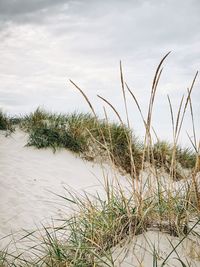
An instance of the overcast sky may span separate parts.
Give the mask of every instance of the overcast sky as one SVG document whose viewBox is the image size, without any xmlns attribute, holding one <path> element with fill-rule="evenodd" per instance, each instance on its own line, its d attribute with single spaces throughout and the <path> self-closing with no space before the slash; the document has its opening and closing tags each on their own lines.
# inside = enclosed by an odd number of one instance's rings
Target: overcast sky
<svg viewBox="0 0 200 267">
<path fill-rule="evenodd" d="M 88 107 L 79 93 L 70 83 L 68 79 L 71 79 L 84 90 L 96 108 L 98 113 L 102 114 L 103 104 L 95 95 L 100 94 L 113 103 L 123 115 L 124 111 L 120 86 L 119 61 L 122 60 L 125 79 L 137 97 L 145 114 L 147 107 L 153 75 L 160 60 L 168 51 L 172 51 L 165 63 L 155 103 L 153 124 L 159 136 L 168 140 L 172 139 L 169 108 L 167 100 L 168 93 L 176 111 L 182 95 L 186 93 L 191 83 L 196 71 L 200 69 L 200 0 L 194 0 L 71 0 L 0 0 L 0 107 L 10 114 L 22 114 L 32 111 L 39 106 L 58 112 L 89 111 Z M 197 132 L 200 133 L 200 123 L 199 119 L 200 111 L 200 78 L 198 77 L 192 94 Z M 134 102 L 130 99 L 128 103 L 133 127 L 137 134 L 142 134 L 142 124 Z M 181 138 L 181 143 L 188 144 L 186 129 L 192 137 L 190 118 L 188 111 L 185 121 Z M 116 117 L 109 112 L 112 119 Z"/>
</svg>

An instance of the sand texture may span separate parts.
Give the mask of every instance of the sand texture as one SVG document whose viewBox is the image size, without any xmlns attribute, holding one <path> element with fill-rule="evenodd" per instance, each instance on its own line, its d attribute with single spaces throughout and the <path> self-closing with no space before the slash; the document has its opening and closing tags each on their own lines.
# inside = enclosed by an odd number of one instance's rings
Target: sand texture
<svg viewBox="0 0 200 267">
<path fill-rule="evenodd" d="M 26 147 L 27 139 L 27 135 L 23 132 L 18 130 L 7 138 L 1 131 L 0 136 L 0 239 L 11 233 L 20 233 L 21 229 L 31 230 L 39 227 L 39 225 L 46 225 L 52 222 L 52 218 L 56 219 L 69 216 L 73 211 L 67 201 L 57 195 L 66 195 L 68 189 L 82 195 L 84 191 L 94 194 L 98 191 L 99 195 L 104 195 L 103 185 L 104 179 L 108 177 L 112 180 L 116 180 L 116 174 L 126 191 L 128 183 L 127 177 L 123 177 L 112 168 L 108 166 L 86 161 L 66 150 L 62 149 L 55 153 L 50 149 L 43 149 L 39 150 L 32 147 Z M 179 241 L 178 237 L 170 237 L 169 235 L 155 231 L 149 231 L 146 233 L 132 237 L 112 249 L 113 258 L 116 266 L 126 267 L 131 266 L 153 266 L 153 252 L 155 248 L 161 262 L 170 252 Z M 178 249 L 178 255 L 192 266 L 200 266 L 200 244 L 195 240 L 188 238 L 183 243 Z M 172 183 L 173 187 L 184 193 L 185 184 L 191 183 L 191 180 Z M 167 266 L 183 266 L 177 259 L 177 254 L 173 253 Z M 0 247 L 7 245 L 9 238 L 2 238 L 0 243 Z M 143 173 L 144 185 L 149 174 Z M 163 184 L 166 184 L 167 176 L 163 174 Z M 155 184 L 154 177 L 151 173 L 152 177 L 151 183 Z M 147 193 L 144 186 L 144 194 Z"/>
<path fill-rule="evenodd" d="M 104 174 L 100 165 L 90 162 L 85 161 L 78 157 L 74 154 L 66 150 L 60 150 L 55 153 L 50 149 L 43 149 L 39 150 L 32 147 L 25 147 L 27 140 L 26 134 L 19 131 L 6 138 L 1 132 L 0 137 L 0 238 L 12 232 L 14 233 L 22 229 L 32 229 L 41 222 L 44 223 L 53 217 L 54 218 L 62 217 L 63 212 L 66 208 L 66 215 L 69 211 L 67 207 L 69 203 L 63 200 L 55 194 L 62 195 L 66 195 L 66 190 L 75 190 L 80 193 L 84 190 L 93 193 L 97 191 L 103 191 L 100 185 L 110 170 L 104 168 Z"/>
</svg>

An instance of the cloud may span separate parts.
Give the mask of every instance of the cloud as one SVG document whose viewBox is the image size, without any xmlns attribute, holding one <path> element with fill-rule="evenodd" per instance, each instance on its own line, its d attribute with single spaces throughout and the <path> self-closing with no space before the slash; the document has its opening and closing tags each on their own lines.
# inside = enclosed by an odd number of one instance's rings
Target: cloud
<svg viewBox="0 0 200 267">
<path fill-rule="evenodd" d="M 15 17 L 14 18 L 20 15 L 21 16 L 29 14 L 35 13 L 41 10 L 49 9 L 49 8 L 64 4 L 70 1 L 62 0 L 56 0 L 58 1 L 50 0 L 28 0 L 30 1 L 24 0 L 11 0 L 7 1 L 5 0 L 1 0 L 0 3 L 0 15 L 4 17 L 5 18 L 10 19 L 11 17 Z"/>
<path fill-rule="evenodd" d="M 39 24 L 44 23 L 46 19 L 48 19 L 52 16 L 53 16 L 57 13 L 62 12 L 60 13 L 65 12 L 68 7 L 68 4 L 72 1 L 70 0 L 59 0 L 55 1 L 51 0 L 10 0 L 8 1 L 4 0 L 0 0 L 0 31 L 2 31 L 10 26 L 13 26 L 13 24 Z"/>
<path fill-rule="evenodd" d="M 200 23 L 200 2 L 196 0 L 181 1 L 135 0 L 122 1 L 118 0 L 97 1 L 89 0 L 76 1 L 34 0 L 18 0 L 14 1 L 0 0 L 0 53 L 1 57 L 0 74 L 0 104 L 8 111 L 12 113 L 19 113 L 28 111 L 40 105 L 58 111 L 71 111 L 77 107 L 81 110 L 88 110 L 87 105 L 69 82 L 69 78 L 73 80 L 83 88 L 100 113 L 102 112 L 102 104 L 95 95 L 98 93 L 108 98 L 123 113 L 124 109 L 121 100 L 119 69 L 119 59 L 123 61 L 124 77 L 138 98 L 146 113 L 152 79 L 157 65 L 164 54 L 172 49 L 172 53 L 164 65 L 165 66 L 155 102 L 162 111 L 155 110 L 155 119 L 159 121 L 160 132 L 164 135 L 170 134 L 165 124 L 168 120 L 168 105 L 166 97 L 169 93 L 176 108 L 182 95 L 190 84 L 195 72 L 200 67 L 200 32 L 195 29 Z M 193 93 L 194 99 L 194 108 L 196 112 L 200 112 L 198 102 L 200 94 L 196 87 Z M 130 114 L 138 114 L 130 98 Z M 200 83 L 197 79 L 197 88 Z"/>
</svg>

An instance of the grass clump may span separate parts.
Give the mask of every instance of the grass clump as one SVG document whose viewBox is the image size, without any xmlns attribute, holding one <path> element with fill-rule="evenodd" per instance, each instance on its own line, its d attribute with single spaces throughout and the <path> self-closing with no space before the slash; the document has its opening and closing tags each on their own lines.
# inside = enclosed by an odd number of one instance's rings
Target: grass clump
<svg viewBox="0 0 200 267">
<path fill-rule="evenodd" d="M 195 152 L 192 151 L 191 148 L 182 148 L 182 147 L 178 145 L 174 146 L 175 145 L 168 143 L 170 142 L 163 141 L 159 141 L 153 145 L 152 152 L 153 158 L 154 159 L 150 162 L 155 164 L 156 168 L 164 168 L 164 170 L 169 174 L 172 166 L 172 162 L 173 154 L 176 154 L 174 155 L 176 162 L 175 166 L 176 172 L 176 177 L 173 177 L 177 180 L 183 178 L 183 171 L 180 171 L 186 169 L 191 169 L 190 170 L 195 168 L 196 160 L 196 156 Z"/>
<path fill-rule="evenodd" d="M 24 117 L 21 122 L 21 125 L 20 125 L 22 129 L 28 132 L 32 129 L 33 129 L 37 127 L 42 126 L 52 117 L 51 114 L 45 111 L 40 108 L 37 108 L 36 110 L 28 115 L 24 116 Z"/>
<path fill-rule="evenodd" d="M 90 114 L 76 113 L 62 115 L 49 113 L 38 108 L 35 112 L 24 118 L 21 124 L 22 129 L 23 129 L 29 133 L 29 139 L 27 145 L 42 148 L 51 147 L 55 151 L 59 148 L 66 148 L 72 151 L 80 154 L 87 159 L 92 160 L 102 157 L 106 158 L 110 158 L 114 164 L 124 171 L 131 174 L 131 158 L 130 154 L 132 153 L 137 163 L 137 167 L 138 173 L 141 166 L 141 157 L 142 153 L 140 145 L 138 141 L 134 136 L 131 130 L 126 127 L 116 123 L 110 123 L 99 119 Z M 131 141 L 131 147 L 129 146 Z M 132 152 L 130 153 L 130 148 Z"/>
<path fill-rule="evenodd" d="M 88 160 L 93 160 L 97 158 L 108 158 L 108 154 L 112 162 L 120 169 L 133 176 L 138 176 L 142 166 L 144 144 L 135 137 L 132 130 L 124 124 L 109 122 L 106 120 L 101 120 L 89 113 L 79 113 L 75 112 L 71 114 L 57 114 L 48 112 L 39 108 L 37 110 L 29 115 L 25 116 L 21 123 L 21 128 L 29 133 L 29 138 L 28 145 L 37 147 L 38 148 L 45 148 L 49 147 L 53 148 L 54 152 L 59 148 L 65 148 L 80 154 Z M 175 146 L 165 141 L 157 141 L 152 147 L 152 156 L 150 157 L 151 163 L 155 164 L 157 168 L 164 168 L 169 174 L 173 155 L 175 149 L 176 162 L 180 165 L 181 168 L 191 169 L 195 167 L 196 159 L 196 154 L 188 148 L 183 148 L 178 145 Z M 179 180 L 182 176 L 180 170 L 176 169 L 176 175 Z M 148 161 L 147 156 L 143 160 Z"/>
<path fill-rule="evenodd" d="M 124 125 L 113 123 L 108 125 L 109 126 L 103 128 L 103 133 L 105 145 L 110 154 L 110 156 L 112 160 L 115 164 L 117 166 L 126 172 L 126 173 L 131 174 L 134 176 L 136 174 L 138 175 L 141 169 L 142 157 L 142 144 L 139 142 L 137 137 L 135 137 L 131 129 L 128 128 Z M 131 161 L 134 161 L 134 165 L 136 172 L 137 173 L 134 173 L 133 162 Z"/>
<path fill-rule="evenodd" d="M 81 150 L 81 145 L 75 140 L 65 131 L 61 130 L 63 129 L 59 129 L 48 127 L 46 127 L 41 128 L 37 128 L 32 131 L 30 135 L 28 144 L 26 145 L 32 145 L 38 148 L 41 148 L 52 147 L 55 152 L 56 148 L 63 147 L 75 152 L 80 152 Z"/>
<path fill-rule="evenodd" d="M 132 232 L 139 233 L 139 218 L 137 218 L 137 213 L 135 209 L 130 206 L 129 209 L 129 214 L 126 209 L 127 207 L 120 197 L 114 196 L 107 201 L 97 200 L 96 203 L 92 202 L 77 203 L 77 199 L 75 200 L 77 205 L 79 206 L 80 213 L 76 216 L 72 217 L 67 223 L 66 228 L 69 232 L 69 239 L 61 245 L 62 249 L 63 258 L 59 260 L 64 266 L 102 266 L 104 256 L 108 262 L 107 266 L 112 266 L 112 258 L 109 251 L 113 246 L 117 244 L 125 237 Z"/>
<path fill-rule="evenodd" d="M 14 130 L 14 129 L 11 118 L 10 118 L 4 113 L 0 110 L 0 130 L 4 130 L 6 131 L 13 132 Z"/>
<path fill-rule="evenodd" d="M 132 130 L 124 124 L 121 124 L 105 120 L 101 120 L 89 113 L 83 114 L 85 113 L 60 114 L 50 113 L 39 108 L 37 110 L 24 118 L 21 123 L 21 128 L 29 133 L 29 139 L 27 145 L 39 148 L 45 148 L 49 147 L 53 148 L 54 152 L 59 148 L 65 148 L 81 155 L 89 160 L 93 160 L 99 158 L 109 159 L 122 171 L 129 174 L 134 177 L 138 176 L 142 166 L 142 161 L 149 161 L 148 156 L 143 158 L 144 144 L 135 137 Z M 183 148 L 177 145 L 175 146 L 165 141 L 157 141 L 152 147 L 150 162 L 158 168 L 163 168 L 169 173 L 171 168 L 171 164 L 174 151 L 175 150 L 176 163 L 180 166 L 176 171 L 176 179 L 183 178 L 180 169 L 181 168 L 191 169 L 195 167 L 196 159 L 196 154 L 188 148 Z"/>
<path fill-rule="evenodd" d="M 193 152 L 192 152 L 191 148 L 183 148 L 179 146 L 178 145 L 176 152 L 176 158 L 179 163 L 180 163 L 183 168 L 194 168 L 196 163 L 196 154 Z"/>
<path fill-rule="evenodd" d="M 92 131 L 94 127 L 94 120 L 90 114 L 75 113 L 63 115 L 59 114 L 55 114 L 47 112 L 38 108 L 35 112 L 25 117 L 21 125 L 21 128 L 29 133 L 29 138 L 28 145 L 36 146 L 37 148 L 41 148 L 52 147 L 55 151 L 59 148 L 66 148 L 74 152 L 78 153 L 82 153 L 87 150 L 88 144 L 89 135 L 88 130 Z"/>
<path fill-rule="evenodd" d="M 114 264 L 111 253 L 111 248 L 123 241 L 127 236 L 140 234 L 145 230 L 147 225 L 146 216 L 140 218 L 138 211 L 132 199 L 132 197 L 128 198 L 123 197 L 123 192 L 120 190 L 114 191 L 112 186 L 108 188 L 107 195 L 108 198 L 103 200 L 98 196 L 90 198 L 87 194 L 86 198 L 81 198 L 70 193 L 71 198 L 66 199 L 75 205 L 77 210 L 74 216 L 72 216 L 64 221 L 60 227 L 48 228 L 44 227 L 40 238 L 36 237 L 36 243 L 29 250 L 29 257 L 25 257 L 26 252 L 20 254 L 15 257 L 10 259 L 9 264 L 19 266 L 49 266 L 53 267 L 76 266 L 94 266 L 98 267 L 103 266 L 114 266 Z M 27 234 L 28 238 L 34 238 L 34 234 Z M 23 241 L 26 240 L 26 237 L 22 237 Z M 36 254 L 36 258 L 32 256 Z"/>
<path fill-rule="evenodd" d="M 166 191 L 158 195 L 158 192 L 151 190 L 151 194 L 147 197 L 135 199 L 135 195 L 130 190 L 128 195 L 125 195 L 123 189 L 113 184 L 107 184 L 106 191 L 106 197 L 104 199 L 97 195 L 93 196 L 85 195 L 85 197 L 79 197 L 76 193 L 68 192 L 69 196 L 63 198 L 74 206 L 76 211 L 72 216 L 62 221 L 60 226 L 50 228 L 44 227 L 40 232 L 42 236 L 35 235 L 35 232 L 26 234 L 21 240 L 32 239 L 34 242 L 28 250 L 30 256 L 26 256 L 27 251 L 21 252 L 10 259 L 8 254 L 6 258 L 8 264 L 4 266 L 30 266 L 34 267 L 41 266 L 47 267 L 82 266 L 86 267 L 91 266 L 101 267 L 106 266 L 115 267 L 115 262 L 112 253 L 112 249 L 119 244 L 122 246 L 127 238 L 133 238 L 137 235 L 144 233 L 150 229 L 156 229 L 174 236 L 183 236 L 186 238 L 194 227 L 189 229 L 188 221 L 196 214 L 195 210 L 189 202 L 188 196 L 183 197 L 166 195 Z M 200 222 L 197 218 L 196 225 Z M 187 214 L 190 209 L 190 215 Z"/>
</svg>

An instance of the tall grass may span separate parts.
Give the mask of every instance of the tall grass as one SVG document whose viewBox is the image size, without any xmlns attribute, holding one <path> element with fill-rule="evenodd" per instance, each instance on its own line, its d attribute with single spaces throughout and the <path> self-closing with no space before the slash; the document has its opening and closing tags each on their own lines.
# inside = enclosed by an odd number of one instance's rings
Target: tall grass
<svg viewBox="0 0 200 267">
<path fill-rule="evenodd" d="M 56 152 L 56 149 L 63 147 L 80 154 L 88 160 L 93 160 L 102 157 L 107 158 L 109 152 L 109 157 L 115 165 L 119 167 L 122 170 L 131 173 L 130 162 L 131 161 L 128 140 L 131 139 L 132 143 L 131 150 L 137 160 L 137 173 L 139 173 L 142 152 L 140 143 L 136 137 L 135 137 L 130 129 L 117 123 L 111 123 L 105 120 L 101 120 L 93 115 L 80 113 L 64 114 L 53 114 L 38 108 L 37 110 L 24 118 L 21 124 L 21 128 L 29 133 L 28 146 L 35 146 L 38 148 L 52 147 Z"/>
<path fill-rule="evenodd" d="M 109 179 L 105 177 L 105 197 L 101 197 L 97 194 L 93 196 L 86 194 L 83 198 L 69 191 L 67 197 L 62 196 L 67 202 L 76 207 L 76 212 L 68 218 L 62 221 L 61 226 L 49 228 L 44 226 L 40 237 L 31 233 L 25 235 L 22 239 L 30 238 L 36 242 L 27 250 L 32 254 L 28 256 L 22 252 L 15 256 L 2 254 L 2 266 L 75 266 L 91 267 L 104 266 L 115 266 L 115 260 L 113 256 L 113 248 L 117 245 L 123 245 L 125 239 L 134 237 L 151 229 L 168 233 L 169 235 L 180 238 L 179 242 L 175 245 L 170 243 L 172 248 L 166 257 L 161 257 L 154 245 L 152 251 L 152 266 L 165 266 L 168 262 L 173 253 L 175 253 L 177 262 L 184 266 L 190 266 L 179 254 L 177 248 L 188 238 L 195 238 L 200 245 L 199 233 L 195 231 L 200 225 L 200 189 L 198 184 L 199 158 L 199 144 L 195 131 L 191 95 L 197 75 L 193 80 L 186 99 L 181 99 L 178 114 L 174 114 L 170 99 L 168 97 L 170 108 L 173 134 L 174 138 L 171 144 L 164 141 L 157 141 L 154 145 L 152 135 L 152 116 L 157 88 L 162 72 L 162 66 L 168 54 L 158 64 L 152 85 L 147 117 L 143 116 L 142 108 L 124 79 L 122 66 L 120 62 L 120 73 L 123 97 L 126 113 L 126 123 L 123 122 L 119 113 L 109 101 L 99 96 L 104 102 L 112 108 L 119 118 L 119 123 L 110 123 L 106 116 L 105 120 L 98 119 L 92 104 L 81 88 L 71 81 L 74 86 L 83 96 L 90 108 L 92 114 L 55 115 L 39 109 L 23 119 L 21 127 L 29 133 L 29 145 L 33 145 L 39 148 L 44 147 L 51 147 L 55 150 L 59 147 L 64 147 L 76 152 L 93 157 L 106 155 L 117 167 L 126 171 L 130 175 L 127 179 L 130 186 L 125 188 L 121 181 L 115 176 L 115 182 L 111 183 Z M 130 93 L 141 115 L 146 132 L 144 142 L 138 141 L 131 129 L 126 98 L 126 93 Z M 188 108 L 191 114 L 193 126 L 193 134 L 196 140 L 191 140 L 194 152 L 187 148 L 183 149 L 178 144 L 180 133 L 185 115 Z M 182 172 L 183 168 L 189 168 L 191 172 L 189 178 Z M 181 183 L 174 183 L 175 179 L 182 179 Z M 141 261 L 139 266 L 143 266 Z"/>
<path fill-rule="evenodd" d="M 29 133 L 29 139 L 27 145 L 42 148 L 51 147 L 55 151 L 60 148 L 65 148 L 81 155 L 89 160 L 94 160 L 99 158 L 110 159 L 120 170 L 124 171 L 134 177 L 138 177 L 139 173 L 142 168 L 142 162 L 150 160 L 151 163 L 155 163 L 156 167 L 160 168 L 164 167 L 167 172 L 170 172 L 172 157 L 174 150 L 173 144 L 163 141 L 159 141 L 152 145 L 152 157 L 149 159 L 146 152 L 143 159 L 143 154 L 145 145 L 136 137 L 131 129 L 123 123 L 109 122 L 107 118 L 103 120 L 89 113 L 84 114 L 75 112 L 71 114 L 54 114 L 38 108 L 37 110 L 29 115 L 25 116 L 21 123 L 21 128 Z M 196 161 L 196 155 L 190 148 L 182 148 L 177 145 L 176 148 L 176 162 L 183 168 L 194 168 Z M 182 178 L 180 171 L 176 170 L 176 178 L 178 179 Z"/>
</svg>

